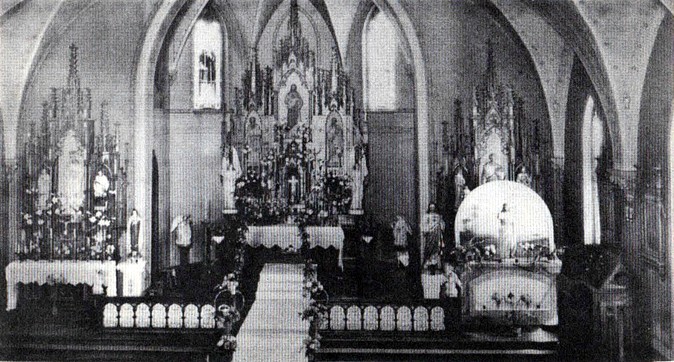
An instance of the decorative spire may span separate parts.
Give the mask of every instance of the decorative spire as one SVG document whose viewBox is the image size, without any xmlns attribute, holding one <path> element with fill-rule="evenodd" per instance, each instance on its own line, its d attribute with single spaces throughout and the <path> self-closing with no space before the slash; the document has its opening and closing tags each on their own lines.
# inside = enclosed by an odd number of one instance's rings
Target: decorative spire
<svg viewBox="0 0 674 362">
<path fill-rule="evenodd" d="M 494 63 L 493 46 L 491 39 L 487 40 L 487 61 L 486 78 L 487 86 L 489 94 L 493 95 L 495 90 L 496 82 L 496 76 Z"/>
<path fill-rule="evenodd" d="M 69 72 L 67 82 L 68 87 L 76 89 L 80 87 L 80 81 L 78 73 L 78 64 L 77 53 L 78 49 L 73 42 L 70 46 Z"/>
<path fill-rule="evenodd" d="M 296 46 L 300 44 L 301 38 L 301 26 L 299 20 L 299 8 L 297 0 L 291 0 L 290 7 L 290 14 L 289 18 L 288 27 L 290 34 L 291 45 Z"/>
</svg>

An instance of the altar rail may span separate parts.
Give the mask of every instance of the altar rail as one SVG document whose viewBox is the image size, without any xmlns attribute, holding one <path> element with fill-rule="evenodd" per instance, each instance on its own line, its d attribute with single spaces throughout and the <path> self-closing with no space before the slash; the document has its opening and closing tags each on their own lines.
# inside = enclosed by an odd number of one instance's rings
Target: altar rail
<svg viewBox="0 0 674 362">
<path fill-rule="evenodd" d="M 214 329 L 216 325 L 215 318 L 215 308 L 212 302 L 161 301 L 151 301 L 138 298 L 108 298 L 102 309 L 101 318 L 101 325 L 105 328 L 123 328 L 180 329 Z"/>
<path fill-rule="evenodd" d="M 331 302 L 327 304 L 328 311 L 326 320 L 321 327 L 322 330 L 339 331 L 393 331 L 416 332 L 436 332 L 445 330 L 445 309 L 440 301 L 428 301 L 412 302 L 398 305 L 390 303 L 374 302 Z"/>
</svg>

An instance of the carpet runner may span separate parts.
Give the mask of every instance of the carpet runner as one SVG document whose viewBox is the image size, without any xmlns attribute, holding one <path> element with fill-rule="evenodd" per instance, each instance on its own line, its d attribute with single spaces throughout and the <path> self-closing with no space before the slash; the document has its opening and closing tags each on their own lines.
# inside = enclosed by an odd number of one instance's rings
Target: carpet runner
<svg viewBox="0 0 674 362">
<path fill-rule="evenodd" d="M 309 323 L 302 320 L 300 314 L 308 304 L 308 300 L 302 296 L 302 286 L 303 272 L 301 264 L 266 264 L 261 272 L 255 301 L 241 327 L 237 336 L 237 348 L 233 356 L 233 361 L 239 362 L 274 361 L 280 362 L 284 361 L 293 362 L 306 361 L 305 350 L 303 342 L 308 336 Z"/>
</svg>

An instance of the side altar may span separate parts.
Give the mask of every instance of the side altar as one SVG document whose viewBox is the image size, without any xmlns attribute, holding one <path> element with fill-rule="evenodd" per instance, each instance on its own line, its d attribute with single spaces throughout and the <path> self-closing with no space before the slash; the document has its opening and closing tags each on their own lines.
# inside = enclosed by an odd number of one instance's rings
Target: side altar
<svg viewBox="0 0 674 362">
<path fill-rule="evenodd" d="M 89 285 L 94 294 L 117 295 L 117 271 L 126 274 L 126 262 L 145 266 L 142 254 L 145 246 L 140 237 L 141 222 L 136 212 L 127 219 L 127 178 L 128 160 L 121 157 L 124 151 L 128 156 L 128 146 L 120 145 L 119 124 L 111 126 L 105 101 L 101 103 L 99 120 L 92 115 L 92 94 L 89 88 L 82 87 L 78 69 L 78 49 L 73 43 L 70 47 L 68 76 L 64 88 L 51 88 L 50 98 L 44 102 L 42 116 L 39 122 L 31 122 L 23 139 L 23 150 L 20 157 L 19 168 L 23 192 L 19 200 L 21 231 L 14 260 L 6 267 L 8 310 L 16 308 L 19 283 Z M 145 268 L 141 267 L 126 278 L 135 285 L 144 285 Z"/>
</svg>

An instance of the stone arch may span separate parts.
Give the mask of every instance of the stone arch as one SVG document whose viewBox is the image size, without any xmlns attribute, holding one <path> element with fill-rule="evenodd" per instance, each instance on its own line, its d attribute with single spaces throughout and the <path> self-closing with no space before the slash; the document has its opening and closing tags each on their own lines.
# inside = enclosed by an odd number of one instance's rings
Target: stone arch
<svg viewBox="0 0 674 362">
<path fill-rule="evenodd" d="M 153 128 L 154 96 L 154 87 L 156 70 L 162 49 L 172 26 L 185 6 L 189 6 L 193 3 L 184 0 L 171 0 L 160 3 L 148 25 L 137 57 L 136 66 L 133 77 L 133 109 L 134 115 L 133 163 L 131 167 L 132 185 L 130 207 L 137 209 L 142 219 L 151 225 L 153 221 L 151 211 L 152 161 L 152 153 L 154 142 Z M 244 52 L 243 56 L 247 58 L 245 53 L 248 49 L 246 42 L 228 5 L 224 1 L 225 5 L 214 7 L 226 29 L 226 35 L 230 44 L 229 49 L 236 48 Z M 143 228 L 144 240 L 151 240 L 150 228 Z M 151 243 L 146 243 L 145 255 L 151 255 Z M 198 17 L 201 12 L 195 12 L 194 17 Z"/>
<path fill-rule="evenodd" d="M 615 165 L 620 165 L 623 161 L 623 149 L 618 108 L 613 88 L 606 67 L 606 63 L 599 48 L 596 37 L 572 0 L 561 0 L 549 2 L 528 2 L 528 6 L 537 12 L 565 41 L 573 50 L 585 68 L 597 92 L 598 100 L 605 115 L 612 147 L 612 158 Z M 494 3 L 497 0 L 488 0 Z"/>
<path fill-rule="evenodd" d="M 419 38 L 413 23 L 400 0 L 361 0 L 357 8 L 349 34 L 345 58 L 345 67 L 353 82 L 354 88 L 358 94 L 362 91 L 362 81 L 360 77 L 362 64 L 358 61 L 361 51 L 361 42 L 364 26 L 373 7 L 375 6 L 390 18 L 399 34 L 406 52 L 410 55 L 413 69 L 415 94 L 414 95 L 416 130 L 415 145 L 417 153 L 416 177 L 418 212 L 419 222 L 426 209 L 430 199 L 430 157 L 428 145 L 429 126 L 428 91 L 428 82 L 426 72 L 426 67 Z"/>
</svg>

